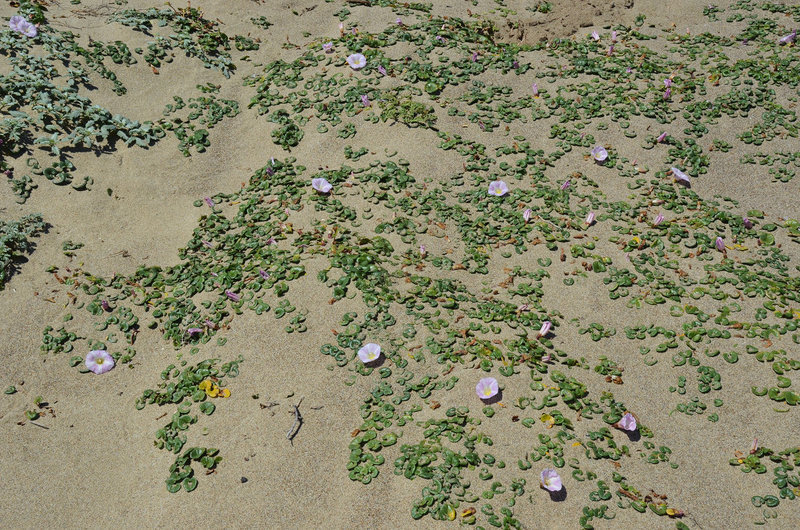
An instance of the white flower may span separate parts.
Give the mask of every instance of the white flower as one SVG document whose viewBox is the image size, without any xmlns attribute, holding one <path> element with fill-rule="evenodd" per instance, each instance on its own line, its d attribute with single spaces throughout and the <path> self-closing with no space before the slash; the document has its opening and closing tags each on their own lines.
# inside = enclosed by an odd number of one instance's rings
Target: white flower
<svg viewBox="0 0 800 530">
<path fill-rule="evenodd" d="M 373 343 L 369 343 L 359 349 L 358 354 L 359 359 L 364 363 L 368 363 L 372 362 L 376 360 L 380 357 L 381 353 L 381 347 L 377 344 Z"/>
<path fill-rule="evenodd" d="M 353 70 L 358 70 L 366 66 L 367 62 L 365 56 L 359 53 L 355 53 L 347 57 L 347 62 Z"/>
<path fill-rule="evenodd" d="M 105 350 L 93 350 L 88 353 L 85 360 L 86 367 L 95 374 L 102 374 L 107 372 L 115 366 L 114 358 Z"/>
</svg>

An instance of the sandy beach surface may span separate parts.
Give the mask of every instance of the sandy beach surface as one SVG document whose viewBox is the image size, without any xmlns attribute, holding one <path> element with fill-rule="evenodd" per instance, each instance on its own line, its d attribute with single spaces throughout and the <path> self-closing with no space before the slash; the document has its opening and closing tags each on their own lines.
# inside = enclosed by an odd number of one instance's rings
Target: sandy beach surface
<svg viewBox="0 0 800 530">
<path fill-rule="evenodd" d="M 34 251 L 19 253 L 0 296 L 0 388 L 0 408 L 0 522 L 7 528 L 123 528 L 195 526 L 286 528 L 443 528 L 463 524 L 533 528 L 688 528 L 800 527 L 798 468 L 800 432 L 797 406 L 753 391 L 796 392 L 800 305 L 788 290 L 799 287 L 797 226 L 800 177 L 777 179 L 769 170 L 800 168 L 796 127 L 797 82 L 775 81 L 780 70 L 800 72 L 800 49 L 794 42 L 755 54 L 761 40 L 774 42 L 800 25 L 800 10 L 790 2 L 772 2 L 787 9 L 749 11 L 720 0 L 714 17 L 704 2 L 639 0 L 507 1 L 435 0 L 429 10 L 390 1 L 192 1 L 205 21 L 231 38 L 228 53 L 236 67 L 228 78 L 174 44 L 157 67 L 144 60 L 149 44 L 176 32 L 168 25 L 141 32 L 112 19 L 128 10 L 170 9 L 147 1 L 48 0 L 37 38 L 71 30 L 81 47 L 124 42 L 137 62 L 127 65 L 100 58 L 126 89 L 124 96 L 80 57 L 90 83 L 76 92 L 94 104 L 141 123 L 189 117 L 191 97 L 238 103 L 238 112 L 208 127 L 196 119 L 183 122 L 208 131 L 208 147 L 185 157 L 172 131 L 143 148 L 120 141 L 95 149 L 63 147 L 75 169 L 71 186 L 30 171 L 30 156 L 46 168 L 59 158 L 28 140 L 23 154 L 2 151 L 10 180 L 0 197 L 0 221 L 41 213 L 48 230 L 30 238 Z M 194 461 L 195 491 L 168 492 L 165 484 L 177 455 L 153 444 L 180 404 L 135 406 L 146 389 L 157 390 L 163 376 L 206 360 L 241 361 L 221 382 L 231 397 L 199 396 L 217 408 L 208 416 L 193 402 L 182 448 L 217 448 L 222 459 L 210 472 Z M 760 58 L 773 65 L 766 103 L 707 122 L 707 133 L 692 135 L 688 105 L 738 90 L 757 102 L 756 86 L 718 66 Z M 631 90 L 679 111 L 665 123 L 643 114 L 615 119 L 604 103 L 593 111 L 579 103 L 626 85 L 624 68 L 568 74 L 581 65 L 579 46 L 594 47 L 585 53 L 593 62 L 632 57 Z M 695 234 L 723 230 L 724 258 L 771 272 L 782 277 L 772 292 L 741 294 L 765 275 L 715 287 L 721 298 L 690 296 L 697 286 L 709 286 L 706 265 L 723 263 L 715 241 L 683 246 Z M 638 276 L 627 297 L 610 298 L 610 274 L 657 250 L 658 238 L 672 264 Z M 346 295 L 336 296 L 334 281 L 345 273 L 332 264 L 366 250 L 380 235 L 394 250 L 362 271 L 355 261 Z M 418 64 L 468 69 L 499 58 L 512 46 L 515 66 L 494 65 L 429 90 Z M 363 444 L 357 453 L 384 460 L 369 483 L 351 479 L 352 443 L 369 431 L 397 443 Z M 394 96 L 432 108 L 436 126 L 408 126 L 408 117 L 379 119 Z M 197 271 L 207 288 L 194 296 L 201 319 L 181 321 L 176 345 L 166 331 Z M 434 477 L 404 476 L 403 451 L 423 451 L 434 447 Z M 142 266 L 185 275 L 145 303 Z M 115 369 L 97 376 L 83 366 L 94 339 L 117 357 Z M 377 431 L 365 424 L 372 398 L 387 403 L 406 392 L 409 396 Z M 355 50 L 355 39 L 391 29 L 414 36 L 396 43 Z M 350 68 L 344 58 L 358 50 L 386 61 L 388 74 Z M 764 144 L 745 143 L 739 135 L 772 119 L 786 120 Z M 293 66 L 303 78 L 289 86 L 267 81 L 274 60 Z M 720 44 L 726 37 L 738 42 L 752 15 L 775 21 L 745 44 Z M 273 132 L 289 123 L 305 133 L 290 152 L 273 141 Z M 756 153 L 795 153 L 791 164 L 743 164 L 743 156 Z M 472 435 L 481 463 L 445 468 L 447 450 L 465 456 Z M 43 333 L 75 332 L 69 351 L 43 350 Z M 268 250 L 226 285 L 227 264 L 260 248 Z M 365 368 L 355 353 L 366 343 L 380 343 L 384 355 L 374 369 Z M 457 282 L 462 291 L 413 291 L 420 277 Z M 708 163 L 671 159 L 667 149 L 693 145 L 699 146 Z M 503 392 L 485 404 L 474 388 L 484 376 L 498 379 Z M 634 411 L 640 430 L 628 434 L 601 418 Z M 540 488 L 540 471 L 555 467 L 565 488 L 554 495 Z M 428 515 L 411 517 L 422 499 L 434 500 L 437 484 L 451 494 Z M 37 185 L 23 203 L 12 191 L 11 178 L 29 174 Z M 678 301 L 644 303 L 666 288 L 662 278 L 686 289 Z M 0 59 L 4 96 L 10 93 L 13 54 L 5 43 Z M 754 451 L 766 472 L 741 472 L 754 440 L 773 453 Z M 463 433 L 424 434 L 453 418 L 466 418 Z M 668 169 L 704 169 L 691 179 L 691 197 Z M 120 315 L 129 306 L 139 323 L 127 331 L 105 318 Z M 330 197 L 311 190 L 311 178 L 324 176 L 335 186 Z M 513 169 L 526 141 L 532 154 L 527 174 Z M 2 3 L 5 38 L 25 38 L 5 26 L 18 8 Z M 55 86 L 65 86 L 68 63 L 53 59 Z M 496 179 L 508 183 L 507 197 L 489 197 L 485 189 Z M 258 95 L 293 92 L 295 100 L 267 105 Z M 608 149 L 610 163 L 596 164 L 589 153 L 595 143 Z M 303 276 L 281 280 L 278 265 L 303 267 Z M 697 309 L 710 333 L 693 341 Z M 508 87 L 480 101 L 466 96 L 489 87 Z M 565 121 L 563 100 L 578 101 L 575 119 Z M 703 375 L 716 373 L 722 385 L 703 391 Z M 760 213 L 749 233 L 740 220 L 752 210 Z M 236 239 L 238 233 L 261 225 L 258 239 Z M 343 344 L 342 363 L 320 351 Z M 368 313 L 396 318 L 393 326 L 377 325 Z M 506 303 L 505 319 L 479 316 Z M 432 38 L 429 20 L 442 20 L 440 40 Z M 680 35 L 720 37 L 683 45 Z M 479 243 L 475 233 L 511 226 Z M 388 293 L 395 297 L 383 314 L 375 306 Z M 546 319 L 554 326 L 543 339 L 536 335 Z M 262 315 L 251 309 L 258 299 L 271 306 Z M 176 95 L 188 105 L 167 115 Z M 94 180 L 89 190 L 74 189 L 86 175 Z M 259 49 L 236 49 L 236 35 Z M 667 59 L 687 66 L 663 73 Z M 687 230 L 673 242 L 666 226 Z M 44 135 L 41 125 L 31 124 L 30 139 Z M 557 401 L 537 410 L 548 391 Z M 674 143 L 651 140 L 667 130 Z M 335 78 L 339 89 L 311 81 Z M 581 223 L 590 210 L 598 215 L 590 226 Z M 94 292 L 91 277 L 109 281 Z M 2 119 L 14 117 L 5 99 Z M 463 294 L 454 311 L 444 304 Z M 442 150 L 458 134 L 463 143 Z M 405 170 L 414 182 L 398 185 Z M 396 219 L 411 219 L 405 233 Z M 419 383 L 427 375 L 443 385 Z M 581 82 L 592 91 L 568 90 Z M 40 42 L 30 54 L 47 54 Z M 530 206 L 533 220 L 519 221 Z M 549 242 L 545 234 L 568 233 Z M 124 363 L 126 346 L 136 354 Z"/>
</svg>

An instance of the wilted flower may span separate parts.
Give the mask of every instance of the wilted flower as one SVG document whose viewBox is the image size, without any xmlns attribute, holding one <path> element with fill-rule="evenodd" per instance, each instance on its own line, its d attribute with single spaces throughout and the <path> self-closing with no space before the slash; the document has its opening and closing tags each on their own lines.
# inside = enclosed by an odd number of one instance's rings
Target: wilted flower
<svg viewBox="0 0 800 530">
<path fill-rule="evenodd" d="M 663 98 L 664 100 L 668 100 L 671 96 L 671 88 L 666 88 L 665 93 L 664 91 Z"/>
<path fill-rule="evenodd" d="M 529 222 L 532 216 L 532 212 L 533 213 L 531 209 L 525 209 L 523 213 L 523 219 L 526 223 Z"/>
<path fill-rule="evenodd" d="M 609 56 L 613 55 L 614 49 L 613 43 L 612 45 L 610 45 L 607 51 L 607 56 Z"/>
<path fill-rule="evenodd" d="M 96 374 L 102 374 L 107 372 L 115 366 L 115 362 L 112 356 L 106 350 L 93 350 L 88 353 L 85 359 L 85 366 L 91 371 Z"/>
<path fill-rule="evenodd" d="M 402 19 L 398 17 L 396 20 L 396 24 L 399 25 L 403 25 Z"/>
<path fill-rule="evenodd" d="M 539 338 L 540 337 L 545 337 L 549 332 L 553 324 L 549 321 L 544 321 L 538 333 Z"/>
<path fill-rule="evenodd" d="M 327 53 L 331 53 L 333 44 L 332 42 L 327 42 L 322 45 L 322 47 L 326 54 Z"/>
<path fill-rule="evenodd" d="M 797 30 L 794 30 L 793 32 L 785 36 L 780 39 L 780 44 L 789 44 L 795 42 L 797 35 Z M 33 35 L 28 35 L 31 36 Z"/>
<path fill-rule="evenodd" d="M 326 194 L 330 192 L 332 188 L 332 186 L 326 179 L 322 178 L 316 178 L 312 180 L 312 188 L 321 193 Z"/>
<path fill-rule="evenodd" d="M 678 169 L 672 166 L 671 170 L 676 180 L 680 182 L 687 184 L 685 185 L 690 185 L 691 183 L 689 177 L 684 173 Z"/>
<path fill-rule="evenodd" d="M 186 332 L 190 337 L 192 337 L 198 334 L 203 332 L 202 328 L 188 328 Z"/>
<path fill-rule="evenodd" d="M 364 363 L 368 363 L 372 362 L 376 360 L 380 357 L 381 353 L 381 348 L 378 344 L 372 343 L 368 343 L 358 350 L 358 355 L 359 359 Z"/>
<path fill-rule="evenodd" d="M 655 227 L 659 225 L 664 219 L 663 215 L 660 212 L 656 217 L 653 222 L 653 226 Z"/>
<path fill-rule="evenodd" d="M 476 392 L 478 396 L 482 399 L 489 399 L 495 396 L 499 392 L 499 388 L 497 380 L 493 378 L 481 378 L 476 386 Z"/>
<path fill-rule="evenodd" d="M 270 275 L 269 273 L 262 269 L 259 270 L 259 275 L 262 279 L 266 280 L 269 279 Z"/>
<path fill-rule="evenodd" d="M 565 180 L 565 182 L 560 186 L 560 190 L 564 191 L 565 190 L 569 188 L 571 184 L 569 180 Z"/>
<path fill-rule="evenodd" d="M 344 34 L 344 26 L 343 22 L 340 22 L 339 27 L 340 35 L 343 36 Z"/>
<path fill-rule="evenodd" d="M 207 205 L 212 208 L 216 205 L 210 197 L 205 197 L 204 200 Z"/>
<path fill-rule="evenodd" d="M 37 35 L 38 31 L 35 25 L 31 23 L 26 19 L 22 16 L 17 15 L 12 17 L 9 21 L 9 27 L 14 31 L 22 34 L 28 37 L 34 37 Z"/>
<path fill-rule="evenodd" d="M 501 196 L 505 195 L 509 190 L 505 182 L 503 181 L 494 181 L 489 184 L 488 192 L 490 195 Z"/>
<path fill-rule="evenodd" d="M 666 131 L 662 133 L 657 137 L 657 143 L 663 143 L 665 140 L 667 136 L 667 132 Z"/>
<path fill-rule="evenodd" d="M 745 228 L 750 229 L 753 227 L 753 223 L 747 217 L 743 217 L 743 223 L 745 227 Z"/>
<path fill-rule="evenodd" d="M 378 72 L 385 76 L 387 75 L 387 72 L 385 68 L 381 65 L 380 64 L 377 68 Z"/>
<path fill-rule="evenodd" d="M 366 94 L 362 94 L 364 95 L 361 95 L 361 100 L 364 107 L 367 107 L 371 105 L 371 104 L 367 95 Z"/>
<path fill-rule="evenodd" d="M 617 31 L 612 31 L 611 36 L 612 43 L 613 42 L 617 42 Z"/>
<path fill-rule="evenodd" d="M 534 98 L 539 96 L 539 91 L 537 82 L 532 84 L 532 90 Z"/>
<path fill-rule="evenodd" d="M 670 88 L 672 84 L 672 80 L 669 78 L 665 78 L 664 81 L 665 88 Z"/>
<path fill-rule="evenodd" d="M 591 154 L 595 161 L 602 163 L 608 158 L 608 154 L 605 148 L 599 145 L 592 148 Z"/>
<path fill-rule="evenodd" d="M 724 241 L 721 237 L 717 237 L 715 241 L 715 246 L 718 251 L 723 252 L 725 249 L 725 245 Z"/>
<path fill-rule="evenodd" d="M 591 213 L 590 211 L 585 221 L 585 224 L 591 226 L 593 223 L 595 219 L 595 213 L 592 211 Z"/>
<path fill-rule="evenodd" d="M 600 37 L 598 33 L 595 31 L 594 30 L 591 34 L 591 36 L 595 41 L 599 41 Z"/>
<path fill-rule="evenodd" d="M 541 472 L 540 479 L 541 487 L 551 492 L 555 492 L 560 491 L 563 487 L 561 479 L 555 469 L 545 469 Z"/>
<path fill-rule="evenodd" d="M 366 59 L 364 55 L 359 53 L 349 55 L 346 60 L 350 67 L 355 70 L 358 70 L 366 66 Z"/>
<path fill-rule="evenodd" d="M 226 297 L 231 300 L 231 301 L 236 302 L 240 301 L 241 297 L 241 296 L 237 294 L 230 290 L 226 290 L 225 293 Z"/>
<path fill-rule="evenodd" d="M 473 61 L 471 62 L 477 62 L 478 58 L 478 52 L 476 51 L 477 52 L 473 52 L 471 60 Z"/>
<path fill-rule="evenodd" d="M 424 245 L 420 245 L 419 250 L 420 256 L 424 258 L 427 254 L 427 250 L 425 246 Z"/>
<path fill-rule="evenodd" d="M 634 415 L 630 412 L 626 412 L 620 420 L 614 426 L 623 430 L 632 432 L 637 429 L 637 421 Z"/>
</svg>

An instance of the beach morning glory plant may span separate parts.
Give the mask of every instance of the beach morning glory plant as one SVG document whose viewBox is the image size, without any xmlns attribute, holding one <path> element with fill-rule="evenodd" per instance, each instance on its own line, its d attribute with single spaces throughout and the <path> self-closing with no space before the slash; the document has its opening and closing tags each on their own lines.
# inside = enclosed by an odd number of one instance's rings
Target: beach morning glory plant
<svg viewBox="0 0 800 530">
<path fill-rule="evenodd" d="M 489 399 L 495 396 L 499 392 L 499 388 L 498 383 L 496 379 L 490 377 L 490 378 L 481 378 L 476 386 L 476 392 L 478 396 L 482 399 Z"/>
<path fill-rule="evenodd" d="M 501 196 L 507 194 L 509 190 L 506 183 L 503 181 L 494 181 L 489 184 L 488 192 L 490 195 Z"/>
<path fill-rule="evenodd" d="M 599 163 L 604 162 L 608 158 L 608 154 L 605 148 L 599 145 L 592 148 L 591 154 L 595 161 Z"/>
<path fill-rule="evenodd" d="M 364 55 L 359 53 L 349 55 L 346 60 L 350 67 L 355 70 L 358 70 L 366 66 L 366 59 Z"/>
<path fill-rule="evenodd" d="M 358 350 L 358 355 L 359 359 L 364 363 L 368 363 L 372 362 L 376 360 L 380 357 L 381 353 L 381 348 L 378 344 L 372 343 L 368 343 Z"/>
<path fill-rule="evenodd" d="M 620 421 L 613 425 L 620 429 L 631 432 L 635 431 L 637 428 L 637 421 L 634 415 L 630 412 L 626 412 L 623 416 Z"/>
<path fill-rule="evenodd" d="M 36 36 L 38 32 L 36 26 L 30 22 L 22 16 L 17 15 L 12 17 L 9 22 L 9 27 L 14 31 L 22 34 L 26 36 L 31 38 Z"/>
<path fill-rule="evenodd" d="M 88 369 L 94 373 L 99 375 L 108 372 L 115 366 L 115 362 L 112 356 L 106 350 L 93 350 L 88 353 L 85 359 L 85 364 Z"/>
<path fill-rule="evenodd" d="M 321 193 L 326 194 L 330 192 L 332 188 L 332 186 L 326 179 L 322 178 L 313 178 L 312 181 L 312 188 L 317 191 Z"/>
<path fill-rule="evenodd" d="M 560 491 L 563 487 L 562 483 L 561 478 L 558 474 L 555 469 L 546 468 L 542 471 L 540 477 L 541 487 L 551 492 L 555 492 Z"/>
</svg>

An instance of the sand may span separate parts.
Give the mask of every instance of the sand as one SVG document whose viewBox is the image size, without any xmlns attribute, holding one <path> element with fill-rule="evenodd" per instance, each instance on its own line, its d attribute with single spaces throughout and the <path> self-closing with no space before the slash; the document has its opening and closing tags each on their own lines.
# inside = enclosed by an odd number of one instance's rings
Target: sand
<svg viewBox="0 0 800 530">
<path fill-rule="evenodd" d="M 156 75 L 143 63 L 116 70 L 129 93 L 117 98 L 102 79 L 89 97 L 108 109 L 140 121 L 157 120 L 175 95 L 194 97 L 196 84 L 221 84 L 219 97 L 238 100 L 242 113 L 212 128 L 208 151 L 183 157 L 171 136 L 146 149 L 118 145 L 105 154 L 74 153 L 77 174 L 94 176 L 95 186 L 87 192 L 42 182 L 25 204 L 17 204 L 10 192 L 0 195 L 0 219 L 13 219 L 38 211 L 50 225 L 0 294 L 0 387 L 15 386 L 18 392 L 0 397 L 0 476 L 3 480 L 0 519 L 7 528 L 168 527 L 180 525 L 282 528 L 428 528 L 448 525 L 429 516 L 414 522 L 409 513 L 424 484 L 391 473 L 402 442 L 388 449 L 380 475 L 366 486 L 348 479 L 350 432 L 361 424 L 359 408 L 375 381 L 364 378 L 347 387 L 350 371 L 328 368 L 332 360 L 318 353 L 350 304 L 358 310 L 358 298 L 331 305 L 315 279 L 319 264 L 310 260 L 306 278 L 292 284 L 290 298 L 307 314 L 308 332 L 285 334 L 285 321 L 247 311 L 232 320 L 224 347 L 212 340 L 194 357 L 145 327 L 137 337 L 135 362 L 99 376 L 80 373 L 66 362 L 74 353 L 49 355 L 39 352 L 45 325 L 59 326 L 66 311 L 75 314 L 74 327 L 92 330 L 92 315 L 67 307 L 66 289 L 47 268 L 82 269 L 100 276 L 130 275 L 141 265 L 168 267 L 179 263 L 178 250 L 185 246 L 205 210 L 192 205 L 197 199 L 238 190 L 271 158 L 294 157 L 312 173 L 322 166 L 357 165 L 343 158 L 343 146 L 368 147 L 378 159 L 389 149 L 409 161 L 412 174 L 442 182 L 460 171 L 462 159 L 456 152 L 436 150 L 433 131 L 359 121 L 357 137 L 346 140 L 316 133 L 314 122 L 302 143 L 288 154 L 270 141 L 274 125 L 246 106 L 254 90 L 241 80 L 274 59 L 292 60 L 304 51 L 282 45 L 288 41 L 299 46 L 339 36 L 337 12 L 346 6 L 351 12 L 346 24 L 358 23 L 362 31 L 379 31 L 397 17 L 387 8 L 308 0 L 191 2 L 230 35 L 245 34 L 260 38 L 261 48 L 228 79 L 179 54 Z M 774 413 L 772 402 L 752 396 L 750 386 L 773 385 L 774 378 L 748 358 L 725 372 L 719 423 L 671 412 L 680 397 L 666 391 L 679 375 L 665 358 L 655 367 L 644 366 L 636 343 L 624 338 L 624 326 L 669 321 L 668 305 L 629 309 L 609 299 L 598 279 L 567 290 L 556 275 L 544 281 L 544 306 L 565 316 L 553 342 L 556 348 L 593 361 L 604 354 L 625 364 L 625 384 L 609 386 L 589 370 L 567 373 L 590 381 L 593 392 L 612 391 L 656 433 L 656 445 L 670 446 L 677 469 L 647 464 L 638 457 L 624 458 L 622 471 L 633 485 L 668 496 L 669 505 L 686 512 L 681 522 L 693 528 L 736 528 L 764 519 L 749 498 L 776 492 L 770 475 L 745 474 L 727 463 L 736 450 L 746 452 L 754 438 L 779 451 L 800 440 L 795 407 L 785 414 Z M 220 448 L 224 461 L 191 492 L 167 493 L 164 482 L 174 455 L 153 447 L 154 434 L 175 407 L 150 406 L 138 412 L 133 405 L 144 389 L 155 387 L 162 371 L 180 355 L 193 362 L 208 358 L 233 359 L 241 353 L 240 375 L 227 381 L 233 395 L 189 431 L 190 443 Z M 658 30 L 675 25 L 680 32 L 724 31 L 724 22 L 708 23 L 701 2 L 640 0 L 554 2 L 551 14 L 524 10 L 531 2 L 504 2 L 517 13 L 501 18 L 496 2 L 434 1 L 435 14 L 466 17 L 468 10 L 498 20 L 499 41 L 534 44 L 544 40 L 579 38 L 613 24 L 631 25 L 640 13 Z M 439 411 L 424 407 L 417 419 L 432 417 L 452 406 L 468 404 L 495 441 L 491 452 L 509 463 L 504 477 L 524 475 L 529 483 L 513 512 L 525 528 L 575 528 L 595 483 L 574 481 L 564 469 L 567 498 L 557 503 L 537 487 L 539 464 L 521 474 L 515 462 L 544 430 L 540 422 L 530 431 L 510 419 L 520 412 L 507 401 L 490 421 L 480 413 L 471 381 L 485 373 L 460 365 L 453 373 L 461 382 L 443 397 Z M 737 156 L 713 155 L 712 172 L 695 180 L 694 190 L 704 198 L 720 192 L 776 219 L 797 216 L 798 180 L 764 186 L 751 178 L 754 168 L 767 180 L 765 168 L 736 164 Z M 48 21 L 55 28 L 80 33 L 80 42 L 124 40 L 133 49 L 150 39 L 106 19 L 122 8 L 147 8 L 155 4 L 138 0 L 119 6 L 112 2 L 83 0 L 78 6 L 63 0 L 49 3 Z M 675 528 L 675 519 L 615 508 L 616 496 L 610 502 L 615 520 L 592 522 L 599 527 Z M 475 125 L 440 112 L 439 128 L 494 147 L 508 141 L 505 137 L 484 135 Z M 629 192 L 613 172 L 598 171 L 594 177 L 608 197 L 623 199 Z M 595 344 L 569 320 L 616 327 L 617 335 Z M 495 286 L 507 276 L 502 269 L 525 262 L 496 256 L 489 274 L 469 279 Z M 782 501 L 771 527 L 800 527 L 796 502 Z M 530 124 L 514 123 L 510 135 L 521 134 L 542 146 L 553 145 Z M 641 142 L 616 133 L 607 140 L 621 152 L 635 152 Z M 302 398 L 303 424 L 291 444 L 285 435 L 294 422 L 293 406 Z M 38 395 L 49 405 L 35 425 L 24 417 Z M 484 77 L 528 94 L 530 79 Z M 459 244 L 422 236 L 432 255 Z M 610 461 L 581 462 L 605 477 L 613 471 Z M 504 394 L 527 390 L 528 376 L 516 376 Z M 249 23 L 249 17 L 262 15 L 275 24 L 265 31 Z M 569 175 L 581 162 L 562 161 L 552 174 Z M 796 150 L 796 138 L 771 143 L 770 150 Z M 73 258 L 63 254 L 63 241 L 83 242 Z M 292 218 L 298 226 L 316 215 L 309 206 Z M 345 190 L 342 198 L 363 209 L 365 203 Z M 608 223 L 599 223 L 596 234 L 602 239 L 611 234 Z M 639 158 L 657 168 L 659 158 L 651 152 Z M 797 265 L 797 245 L 784 248 Z M 6 20 L 16 11 L 4 4 L 0 12 Z M 796 354 L 796 346 L 784 337 L 781 346 Z M 556 256 L 539 246 L 532 256 Z M 12 161 L 20 172 L 25 158 Z"/>
</svg>

